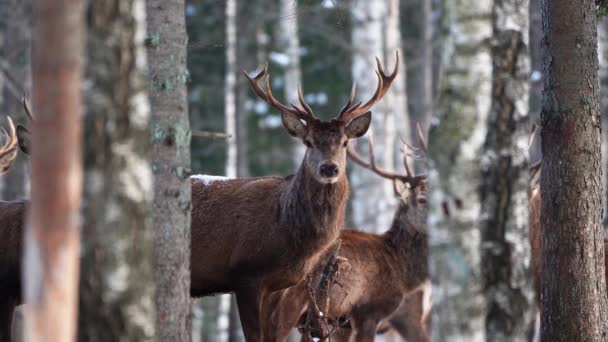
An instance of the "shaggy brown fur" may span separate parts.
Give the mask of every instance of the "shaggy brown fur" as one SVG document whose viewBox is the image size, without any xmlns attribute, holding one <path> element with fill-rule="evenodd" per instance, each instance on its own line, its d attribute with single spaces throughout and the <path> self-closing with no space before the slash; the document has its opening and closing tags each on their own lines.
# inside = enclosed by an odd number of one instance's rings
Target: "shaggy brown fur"
<svg viewBox="0 0 608 342">
<path fill-rule="evenodd" d="M 382 235 L 347 230 L 341 231 L 342 246 L 340 255 L 348 260 L 352 269 L 337 276 L 337 282 L 341 285 L 335 285 L 331 288 L 329 317 L 336 318 L 349 317 L 351 330 L 357 341 L 373 341 L 378 323 L 390 317 L 400 305 L 407 295 L 423 286 L 429 279 L 427 262 L 428 252 L 426 225 L 427 203 L 421 199 L 426 191 L 422 185 L 421 189 L 408 190 L 402 196 L 390 230 Z M 269 337 L 266 341 L 283 341 L 309 304 L 309 298 L 304 280 L 292 288 L 272 294 L 264 304 L 269 323 L 265 329 Z M 332 340 L 348 340 L 350 331 L 345 330 L 332 335 Z M 319 270 L 318 265 L 313 273 L 317 278 Z"/>
</svg>

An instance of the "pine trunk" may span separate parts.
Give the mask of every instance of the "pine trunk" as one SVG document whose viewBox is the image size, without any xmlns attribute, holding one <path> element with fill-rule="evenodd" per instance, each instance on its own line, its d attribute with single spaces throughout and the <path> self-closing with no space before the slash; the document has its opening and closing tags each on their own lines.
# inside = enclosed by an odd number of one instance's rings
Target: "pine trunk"
<svg viewBox="0 0 608 342">
<path fill-rule="evenodd" d="M 527 1 L 511 0 L 494 0 L 493 12 L 492 81 L 492 102 L 487 124 L 487 133 L 482 156 L 481 212 L 482 238 L 482 272 L 484 280 L 484 294 L 487 307 L 485 315 L 486 339 L 490 341 L 525 341 L 533 330 L 534 308 L 530 268 L 530 246 L 528 236 L 528 163 L 527 154 L 528 130 L 528 90 L 529 62 L 527 47 L 528 24 L 527 20 L 528 6 Z"/>
<path fill-rule="evenodd" d="M 33 8 L 35 23 L 33 31 L 34 43 L 32 56 L 34 81 L 33 108 L 36 113 L 36 120 L 32 125 L 33 146 L 32 153 L 32 193 L 25 236 L 24 267 L 24 284 L 23 289 L 25 300 L 28 304 L 25 317 L 25 336 L 27 341 L 73 341 L 76 335 L 80 242 L 79 215 L 82 187 L 81 139 L 81 86 L 84 62 L 83 57 L 84 19 L 83 2 L 76 0 L 37 2 Z"/>
<path fill-rule="evenodd" d="M 83 341 L 149 341 L 154 339 L 155 333 L 152 203 L 153 179 L 149 159 L 149 106 L 144 76 L 146 71 L 145 30 L 145 3 L 141 0 L 100 0 L 89 3 L 88 11 L 88 75 L 91 85 L 89 92 L 85 122 L 85 198 L 83 240 L 79 337 Z"/>
<path fill-rule="evenodd" d="M 486 136 L 487 117 L 490 109 L 491 87 L 490 83 L 492 67 L 490 54 L 485 45 L 492 32 L 491 18 L 492 1 L 457 0 L 444 2 L 446 22 L 453 33 L 441 44 L 444 48 L 444 68 L 438 112 L 438 125 L 431 130 L 429 139 L 432 164 L 429 181 L 430 195 L 429 232 L 431 273 L 437 285 L 433 290 L 433 304 L 435 308 L 432 318 L 432 329 L 433 339 L 439 341 L 481 341 L 485 339 L 484 321 L 486 308 L 482 289 L 480 232 L 482 227 L 479 221 L 481 201 L 479 190 L 481 183 L 479 155 Z"/>
<path fill-rule="evenodd" d="M 542 166 L 541 183 L 542 203 L 541 207 L 542 249 L 541 341 L 605 341 L 608 334 L 607 320 L 606 281 L 604 277 L 604 255 L 603 232 L 601 225 L 602 202 L 600 154 L 600 125 L 597 38 L 597 17 L 595 1 L 590 0 L 544 0 L 542 4 L 543 21 L 544 83 L 542 107 Z"/>
<path fill-rule="evenodd" d="M 186 60 L 187 42 L 185 26 L 184 1 L 147 0 L 146 4 L 148 39 L 147 43 L 152 132 L 152 156 L 154 180 L 154 203 L 153 210 L 155 238 L 154 249 L 154 268 L 156 284 L 157 338 L 163 341 L 190 341 L 191 328 L 190 317 L 190 219 L 191 204 L 190 167 L 190 132 L 186 83 L 188 79 Z"/>
</svg>

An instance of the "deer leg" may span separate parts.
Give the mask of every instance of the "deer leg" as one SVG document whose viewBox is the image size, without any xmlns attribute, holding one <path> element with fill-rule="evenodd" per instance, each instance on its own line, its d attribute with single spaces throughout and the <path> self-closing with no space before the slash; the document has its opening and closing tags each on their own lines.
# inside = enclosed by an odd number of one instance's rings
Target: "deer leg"
<svg viewBox="0 0 608 342">
<path fill-rule="evenodd" d="M 376 333 L 376 329 L 378 322 L 374 320 L 364 320 L 356 322 L 354 329 L 355 329 L 355 342 L 370 342 L 374 341 Z"/>
<path fill-rule="evenodd" d="M 259 288 L 256 287 L 252 288 L 242 289 L 236 292 L 236 296 L 240 318 L 241 323 L 246 341 L 249 342 L 259 342 L 263 341 L 263 331 L 261 321 L 262 305 L 264 298 L 265 291 Z"/>
</svg>

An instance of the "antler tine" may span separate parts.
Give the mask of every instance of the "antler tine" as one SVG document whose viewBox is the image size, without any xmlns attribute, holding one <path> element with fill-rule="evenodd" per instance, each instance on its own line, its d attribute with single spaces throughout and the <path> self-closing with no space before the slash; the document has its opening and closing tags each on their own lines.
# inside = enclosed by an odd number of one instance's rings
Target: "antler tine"
<svg viewBox="0 0 608 342">
<path fill-rule="evenodd" d="M 538 126 L 535 122 L 534 124 L 533 122 L 530 134 L 528 141 L 528 147 L 529 149 L 532 145 L 535 139 L 537 128 L 538 130 Z"/>
<path fill-rule="evenodd" d="M 282 112 L 289 112 L 297 116 L 301 119 L 307 121 L 315 117 L 311 115 L 312 111 L 306 104 L 304 111 L 293 104 L 291 108 L 276 100 L 272 94 L 270 87 L 270 76 L 268 75 L 268 63 L 266 63 L 263 69 L 256 75 L 252 77 L 246 71 L 242 70 L 243 73 L 250 83 L 253 91 L 255 92 L 257 96 L 275 108 Z M 266 75 L 265 88 L 264 91 L 258 83 L 260 79 Z M 306 103 L 300 102 L 304 105 Z"/>
<path fill-rule="evenodd" d="M 33 116 L 30 110 L 25 93 L 22 97 L 22 103 L 26 114 L 29 120 L 33 122 L 34 120 Z"/>
<path fill-rule="evenodd" d="M 17 148 L 16 148 L 18 140 L 16 134 L 15 127 L 11 118 L 7 116 L 9 125 L 9 133 L 3 128 L 1 129 L 2 135 L 6 137 L 6 141 L 4 145 L 0 147 L 0 172 L 5 172 L 11 165 L 15 159 L 17 154 Z"/>
<path fill-rule="evenodd" d="M 305 102 L 304 97 L 302 91 L 301 85 L 299 83 L 298 86 L 298 98 L 301 105 L 307 113 L 309 115 L 314 118 L 316 118 L 310 106 Z"/>
<path fill-rule="evenodd" d="M 405 177 L 399 174 L 392 172 L 384 170 L 378 167 L 375 161 L 375 158 L 373 144 L 373 139 L 371 134 L 368 139 L 369 155 L 369 162 L 366 162 L 354 149 L 349 146 L 347 149 L 348 154 L 354 162 L 372 171 L 382 177 L 393 180 L 396 179 L 404 179 Z"/>
<path fill-rule="evenodd" d="M 342 111 L 337 118 L 343 121 L 348 121 L 360 115 L 365 113 L 385 95 L 398 73 L 400 64 L 399 55 L 398 51 L 396 51 L 396 63 L 393 71 L 389 76 L 386 72 L 379 59 L 376 57 L 377 68 L 376 72 L 378 79 L 378 84 L 376 90 L 373 95 L 365 104 L 353 106 L 349 108 L 345 106 L 347 109 Z"/>
<path fill-rule="evenodd" d="M 355 105 L 351 107 L 352 103 L 353 103 L 356 92 L 356 82 L 353 82 L 353 83 L 350 96 L 346 104 L 344 105 L 339 114 L 339 117 L 343 115 L 349 110 L 351 110 L 360 106 L 361 102 L 356 103 Z"/>
<path fill-rule="evenodd" d="M 428 155 L 428 146 L 423 132 L 421 128 L 419 123 L 417 121 L 416 128 L 417 133 L 420 143 L 421 147 L 420 147 L 425 155 Z"/>
</svg>

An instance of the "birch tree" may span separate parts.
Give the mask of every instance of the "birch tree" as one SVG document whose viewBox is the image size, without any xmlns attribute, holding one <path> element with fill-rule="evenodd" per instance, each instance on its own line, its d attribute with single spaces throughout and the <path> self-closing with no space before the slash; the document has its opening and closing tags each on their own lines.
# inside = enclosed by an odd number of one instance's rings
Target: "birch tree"
<svg viewBox="0 0 608 342">
<path fill-rule="evenodd" d="M 479 221 L 481 202 L 479 187 L 481 183 L 479 168 L 480 164 L 479 156 L 487 131 L 486 126 L 490 103 L 491 58 L 486 43 L 492 32 L 491 18 L 492 1 L 455 0 L 443 2 L 446 23 L 450 29 L 449 34 L 442 44 L 444 51 L 443 57 L 444 71 L 440 89 L 440 99 L 438 105 L 438 125 L 431 130 L 429 140 L 432 163 L 429 175 L 430 201 L 429 225 L 430 255 L 430 266 L 432 277 L 436 282 L 433 292 L 433 303 L 432 330 L 434 341 L 481 341 L 485 339 L 484 322 L 486 308 L 481 286 L 482 282 L 480 253 L 481 249 L 481 225 Z"/>
<path fill-rule="evenodd" d="M 184 1 L 147 0 L 146 5 L 148 36 L 147 44 L 152 126 L 152 154 L 154 178 L 154 227 L 155 235 L 154 252 L 155 258 L 154 267 L 156 284 L 157 336 L 161 341 L 190 341 L 190 234 L 191 189 L 190 182 L 190 132 L 186 83 L 188 79 L 186 65 L 187 39 L 185 25 Z"/>
<path fill-rule="evenodd" d="M 528 235 L 528 185 L 529 181 L 527 152 L 529 127 L 528 118 L 528 77 L 529 73 L 528 40 L 528 2 L 520 0 L 493 0 L 492 79 L 491 109 L 487 122 L 487 133 L 481 160 L 482 181 L 480 189 L 482 241 L 481 247 L 482 267 L 486 305 L 485 321 L 486 341 L 525 341 L 533 328 L 534 298 L 530 270 L 530 247 Z"/>
<path fill-rule="evenodd" d="M 301 76 L 299 54 L 298 17 L 297 0 L 280 0 L 279 17 L 277 35 L 277 45 L 280 50 L 287 58 L 287 62 L 284 66 L 284 97 L 287 103 L 298 103 L 297 94 L 298 90 L 298 86 L 301 82 Z M 305 146 L 297 139 L 293 139 L 293 150 L 292 157 L 295 168 L 299 167 L 304 156 L 305 152 Z"/>
<path fill-rule="evenodd" d="M 395 50 L 399 50 L 401 38 L 399 30 L 399 11 L 398 0 L 354 0 L 351 5 L 352 29 L 351 43 L 353 47 L 352 64 L 352 77 L 357 86 L 357 100 L 366 100 L 375 91 L 377 83 L 376 76 L 371 72 L 375 67 L 375 58 L 378 57 L 389 70 L 395 62 Z M 402 64 L 401 70 L 383 101 L 373 108 L 372 123 L 369 133 L 375 136 L 378 164 L 387 169 L 394 169 L 397 152 L 395 150 L 398 132 L 407 139 L 408 121 L 402 118 L 407 118 L 407 104 L 405 96 L 405 68 Z M 351 173 L 352 205 L 353 221 L 358 228 L 377 232 L 389 228 L 394 205 L 394 198 L 392 185 L 360 168 L 353 168 Z M 401 53 L 401 61 L 405 57 Z"/>
<path fill-rule="evenodd" d="M 145 30 L 145 3 L 141 0 L 98 0 L 90 3 L 88 9 L 87 76 L 90 83 L 85 121 L 85 198 L 83 238 L 79 339 L 86 341 L 153 341 L 155 332 L 154 277 L 153 271 L 152 172 L 149 160 L 150 112 L 144 76 L 146 71 Z"/>
<path fill-rule="evenodd" d="M 82 179 L 81 152 L 81 128 L 80 119 L 82 111 L 80 86 L 83 72 L 83 47 L 84 29 L 83 2 L 75 0 L 36 2 L 34 7 L 35 25 L 33 31 L 34 42 L 32 55 L 34 82 L 33 104 L 37 119 L 32 125 L 32 193 L 25 236 L 24 267 L 24 297 L 28 304 L 25 317 L 25 336 L 27 341 L 73 341 L 76 334 L 80 240 L 78 221 L 78 213 L 81 201 Z"/>
<path fill-rule="evenodd" d="M 601 177 L 599 92 L 597 46 L 597 18 L 595 0 L 555 0 L 542 2 L 543 26 L 543 61 L 544 83 L 541 119 L 542 123 L 542 163 L 541 184 L 542 202 L 541 206 L 542 250 L 541 341 L 604 341 L 608 335 L 606 289 L 606 281 L 603 276 L 605 271 L 604 258 L 603 230 L 601 224 L 602 202 Z"/>
</svg>

